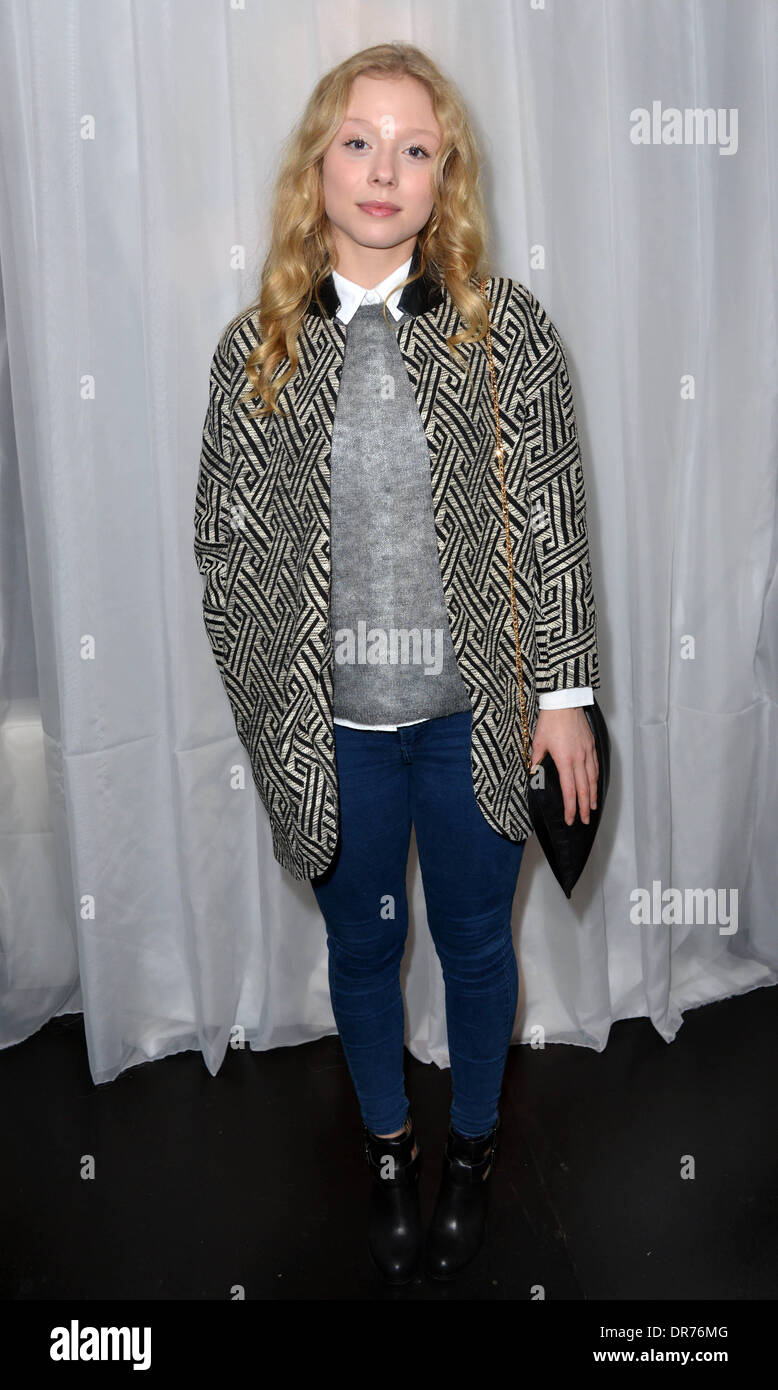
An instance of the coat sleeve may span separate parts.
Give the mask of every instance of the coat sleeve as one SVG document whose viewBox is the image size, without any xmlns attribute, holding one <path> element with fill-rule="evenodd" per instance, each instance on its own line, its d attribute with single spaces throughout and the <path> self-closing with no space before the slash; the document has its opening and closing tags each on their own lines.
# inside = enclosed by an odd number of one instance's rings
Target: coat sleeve
<svg viewBox="0 0 778 1390">
<path fill-rule="evenodd" d="M 204 623 L 217 665 L 222 670 L 224 655 L 224 633 L 226 606 L 226 575 L 230 536 L 229 513 L 229 497 L 232 451 L 228 388 L 228 368 L 221 340 L 211 362 L 208 405 L 204 423 L 196 493 L 194 523 L 194 552 L 198 569 L 205 579 L 202 606 Z"/>
<path fill-rule="evenodd" d="M 527 333 L 524 377 L 525 395 L 525 451 L 535 554 L 539 580 L 539 603 L 536 619 L 537 664 L 535 685 L 539 694 L 583 687 L 600 688 L 597 629 L 588 538 L 585 490 L 571 382 L 564 347 L 558 331 L 539 302 L 529 294 L 530 312 Z"/>
</svg>

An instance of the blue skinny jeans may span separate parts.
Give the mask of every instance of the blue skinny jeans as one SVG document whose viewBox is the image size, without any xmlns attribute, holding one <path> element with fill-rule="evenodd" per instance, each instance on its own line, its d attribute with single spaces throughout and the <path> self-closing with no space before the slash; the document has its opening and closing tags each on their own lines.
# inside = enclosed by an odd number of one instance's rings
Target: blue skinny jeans
<svg viewBox="0 0 778 1390">
<path fill-rule="evenodd" d="M 403 1070 L 405 1016 L 399 974 L 408 928 L 406 879 L 411 823 L 415 830 L 429 928 L 443 973 L 452 1092 L 450 1120 L 457 1133 L 470 1138 L 486 1134 L 497 1121 L 499 1100 L 518 999 L 518 971 L 511 930 L 512 905 L 525 843 L 508 839 L 488 825 L 476 802 L 471 773 L 471 710 L 385 732 L 334 725 L 341 822 L 335 857 L 325 874 L 310 881 L 326 924 L 329 987 L 334 1015 L 365 1125 L 373 1132 L 386 1135 L 402 1128 L 409 1108 Z"/>
</svg>

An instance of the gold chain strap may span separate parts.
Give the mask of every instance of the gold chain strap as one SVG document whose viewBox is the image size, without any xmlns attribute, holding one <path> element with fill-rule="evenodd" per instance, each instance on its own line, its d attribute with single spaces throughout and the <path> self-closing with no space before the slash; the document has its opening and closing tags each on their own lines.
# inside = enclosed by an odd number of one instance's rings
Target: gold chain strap
<svg viewBox="0 0 778 1390">
<path fill-rule="evenodd" d="M 522 750 L 525 763 L 529 772 L 531 767 L 530 742 L 525 700 L 517 608 L 514 589 L 513 566 L 513 556 L 504 475 L 503 450 L 495 370 L 492 349 L 489 318 L 487 317 L 486 340 L 490 371 L 490 384 L 496 424 L 496 444 L 495 453 L 499 466 L 503 515 L 505 530 L 505 541 L 516 652 L 516 664 L 519 683 L 522 731 Z M 486 278 L 480 281 L 481 293 L 485 296 Z"/>
</svg>

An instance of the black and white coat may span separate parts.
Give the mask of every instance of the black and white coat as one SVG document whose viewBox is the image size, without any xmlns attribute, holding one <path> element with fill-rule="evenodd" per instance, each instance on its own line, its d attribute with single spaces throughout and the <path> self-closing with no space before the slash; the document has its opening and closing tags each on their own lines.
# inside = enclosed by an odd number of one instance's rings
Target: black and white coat
<svg viewBox="0 0 778 1390">
<path fill-rule="evenodd" d="M 277 398 L 287 417 L 248 418 L 259 402 L 239 403 L 248 386 L 243 363 L 258 340 L 256 315 L 244 310 L 225 327 L 213 355 L 196 495 L 194 552 L 205 586 L 202 603 L 205 626 L 260 798 L 269 815 L 275 858 L 299 881 L 324 873 L 334 856 L 340 826 L 333 718 L 333 647 L 329 605 L 330 573 L 329 458 L 346 335 L 332 275 L 319 290 L 325 312 L 312 300 L 298 339 L 299 367 Z M 519 689 L 486 342 L 460 346 L 470 365 L 469 377 L 452 361 L 445 339 L 465 327 L 448 292 L 427 275 L 404 288 L 398 306 L 409 314 L 396 332 L 428 442 L 431 492 L 440 568 L 454 651 L 472 706 L 471 761 L 475 797 L 488 824 L 515 841 L 532 835 L 527 799 L 528 774 L 522 758 Z M 595 609 L 587 530 L 584 482 L 571 385 L 562 340 L 545 310 L 527 286 L 498 276 L 487 281 L 503 447 L 529 736 L 534 733 L 540 693 L 600 686 Z"/>
</svg>

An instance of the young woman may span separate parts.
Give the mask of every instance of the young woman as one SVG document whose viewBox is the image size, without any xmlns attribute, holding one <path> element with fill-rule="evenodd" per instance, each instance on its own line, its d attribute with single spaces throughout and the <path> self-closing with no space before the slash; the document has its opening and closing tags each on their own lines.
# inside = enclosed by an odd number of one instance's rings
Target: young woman
<svg viewBox="0 0 778 1390">
<path fill-rule="evenodd" d="M 531 833 L 503 509 L 485 333 L 489 314 L 500 411 L 524 687 L 534 768 L 549 750 L 560 772 L 568 824 L 594 807 L 598 772 L 594 741 L 582 709 L 600 680 L 581 462 L 567 365 L 560 336 L 538 299 L 519 281 L 487 277 L 477 150 L 461 97 L 428 57 L 410 44 L 390 43 L 357 53 L 321 78 L 289 143 L 277 183 L 270 244 L 256 301 L 227 324 L 213 356 L 195 513 L 195 553 L 206 582 L 202 608 L 206 629 L 271 828 L 276 859 L 298 879 L 310 881 L 326 924 L 332 1007 L 361 1110 L 365 1154 L 372 1174 L 367 1243 L 378 1270 L 393 1284 L 411 1279 L 422 1244 L 418 1189 L 419 1152 L 403 1077 L 404 1013 L 399 974 L 409 923 L 405 884 L 411 824 L 415 829 L 428 921 L 443 973 L 452 1082 L 450 1125 L 425 1260 L 430 1275 L 449 1279 L 473 1257 L 482 1241 L 499 1125 L 498 1104 L 519 991 L 510 915 L 524 844 Z"/>
</svg>

